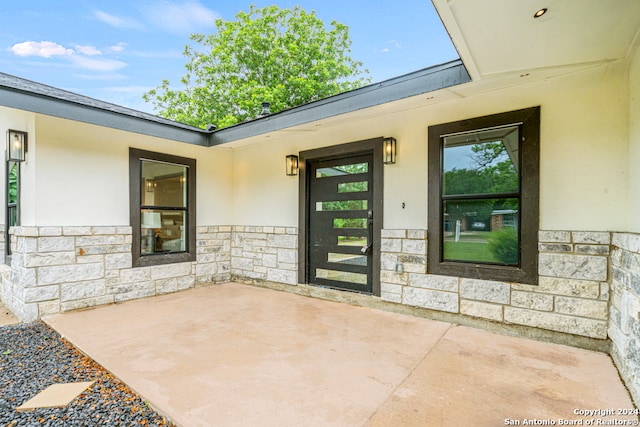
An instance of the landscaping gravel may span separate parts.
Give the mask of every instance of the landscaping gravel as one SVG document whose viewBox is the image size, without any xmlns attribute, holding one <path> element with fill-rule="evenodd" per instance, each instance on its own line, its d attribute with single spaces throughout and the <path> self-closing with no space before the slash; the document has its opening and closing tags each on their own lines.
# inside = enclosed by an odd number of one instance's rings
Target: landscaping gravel
<svg viewBox="0 0 640 427">
<path fill-rule="evenodd" d="M 51 329 L 41 322 L 0 327 L 0 426 L 12 427 L 25 426 L 140 426 L 172 426 L 174 425 L 151 409 L 141 398 L 91 359 L 83 355 Z M 93 385 L 67 406 L 62 408 L 37 409 L 32 412 L 17 413 L 16 408 L 52 384 L 95 380 Z"/>
</svg>

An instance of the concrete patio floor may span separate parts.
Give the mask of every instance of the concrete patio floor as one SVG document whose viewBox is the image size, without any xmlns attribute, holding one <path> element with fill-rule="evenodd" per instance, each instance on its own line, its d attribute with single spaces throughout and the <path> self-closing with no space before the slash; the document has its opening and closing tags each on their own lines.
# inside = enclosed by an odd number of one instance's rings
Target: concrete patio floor
<svg viewBox="0 0 640 427">
<path fill-rule="evenodd" d="M 502 335 L 426 319 L 337 303 L 246 285 L 230 283 L 49 317 L 45 321 L 79 348 L 135 390 L 155 408 L 182 426 L 502 426 L 511 421 L 538 420 L 590 420 L 606 420 L 638 419 L 613 415 L 580 415 L 575 412 L 634 407 L 612 363 L 606 354 Z"/>
</svg>

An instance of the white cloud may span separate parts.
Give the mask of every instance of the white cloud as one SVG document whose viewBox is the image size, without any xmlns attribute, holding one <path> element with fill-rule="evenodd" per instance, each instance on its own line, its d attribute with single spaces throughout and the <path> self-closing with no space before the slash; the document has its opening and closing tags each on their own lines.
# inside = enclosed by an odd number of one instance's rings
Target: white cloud
<svg viewBox="0 0 640 427">
<path fill-rule="evenodd" d="M 382 48 L 379 53 L 388 53 L 395 49 L 401 49 L 402 47 L 402 43 L 396 40 L 391 40 L 387 42 L 387 47 Z"/>
<path fill-rule="evenodd" d="M 121 69 L 127 66 L 127 63 L 118 60 L 103 58 L 92 58 L 81 56 L 74 55 L 70 58 L 74 64 L 81 68 L 94 71 L 103 72 L 113 72 Z"/>
<path fill-rule="evenodd" d="M 215 25 L 215 20 L 221 16 L 218 13 L 205 7 L 196 0 L 188 0 L 179 2 L 168 0 L 163 0 L 159 2 L 149 3 L 143 10 L 149 20 L 159 27 L 173 33 L 184 34 L 191 33 L 203 28 L 211 28 Z"/>
<path fill-rule="evenodd" d="M 114 27 L 122 29 L 126 28 L 131 29 L 140 29 L 143 27 L 142 24 L 135 20 L 130 18 L 124 18 L 113 15 L 99 10 L 94 11 L 94 15 L 97 19 L 106 24 Z"/>
<path fill-rule="evenodd" d="M 128 43 L 120 42 L 118 44 L 111 46 L 107 48 L 110 52 L 116 53 L 121 52 L 124 50 Z"/>
<path fill-rule="evenodd" d="M 102 55 L 102 52 L 93 46 L 88 46 L 76 45 L 74 50 L 78 53 L 89 56 Z"/>
<path fill-rule="evenodd" d="M 64 47 L 56 43 L 49 41 L 42 41 L 40 42 L 30 41 L 14 44 L 9 50 L 13 52 L 16 55 L 24 57 L 31 56 L 37 56 L 45 58 L 49 58 L 53 56 L 70 56 L 74 53 L 73 49 L 64 48 Z"/>
</svg>

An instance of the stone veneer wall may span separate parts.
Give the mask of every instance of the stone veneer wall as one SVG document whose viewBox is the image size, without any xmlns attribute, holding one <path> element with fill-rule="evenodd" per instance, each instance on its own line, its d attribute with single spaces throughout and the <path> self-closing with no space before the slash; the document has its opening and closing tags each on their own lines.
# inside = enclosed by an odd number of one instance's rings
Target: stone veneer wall
<svg viewBox="0 0 640 427">
<path fill-rule="evenodd" d="M 23 321 L 30 321 L 46 315 L 82 308 L 173 292 L 213 282 L 230 280 L 230 254 L 231 226 L 221 227 L 197 227 L 197 261 L 148 267 L 132 268 L 131 244 L 132 240 L 131 227 L 12 227 L 12 258 L 10 267 L 5 265 L 0 269 L 1 279 L 0 295 L 4 303 Z"/>
<path fill-rule="evenodd" d="M 601 339 L 607 339 L 609 288 L 608 265 L 611 235 L 607 232 L 556 231 L 539 231 L 539 285 L 531 285 L 427 274 L 427 230 L 382 230 L 381 255 L 381 298 L 387 301 L 486 319 L 493 321 L 522 325 Z"/>
<path fill-rule="evenodd" d="M 612 356 L 636 403 L 640 405 L 640 234 L 622 233 L 614 233 L 612 241 L 612 267 L 611 296 L 609 335 L 612 341 Z"/>
<path fill-rule="evenodd" d="M 235 226 L 232 233 L 231 246 L 231 274 L 233 279 L 245 282 L 264 281 L 296 285 L 298 281 L 298 228 L 286 227 L 254 226 Z"/>
</svg>

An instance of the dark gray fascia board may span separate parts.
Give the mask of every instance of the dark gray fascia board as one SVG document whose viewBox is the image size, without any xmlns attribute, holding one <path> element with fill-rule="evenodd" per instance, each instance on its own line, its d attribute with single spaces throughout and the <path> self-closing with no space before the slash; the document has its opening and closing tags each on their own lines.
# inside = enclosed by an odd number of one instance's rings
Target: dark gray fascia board
<svg viewBox="0 0 640 427">
<path fill-rule="evenodd" d="M 0 105 L 32 112 L 131 132 L 188 143 L 203 146 L 209 146 L 209 137 L 210 133 L 198 128 L 165 119 L 146 113 L 111 104 L 73 93 L 5 74 L 0 72 Z"/>
<path fill-rule="evenodd" d="M 351 112 L 469 82 L 470 77 L 460 59 L 430 67 L 347 92 L 216 131 L 211 132 L 142 112 L 112 104 L 6 74 L 0 72 L 0 105 L 46 115 L 187 143 L 202 146 L 215 146 Z"/>
<path fill-rule="evenodd" d="M 457 60 L 424 69 L 327 98 L 247 122 L 242 123 L 215 131 L 211 134 L 210 145 L 214 146 L 239 140 L 347 113 L 414 96 L 469 82 L 471 79 L 461 60 Z"/>
</svg>

